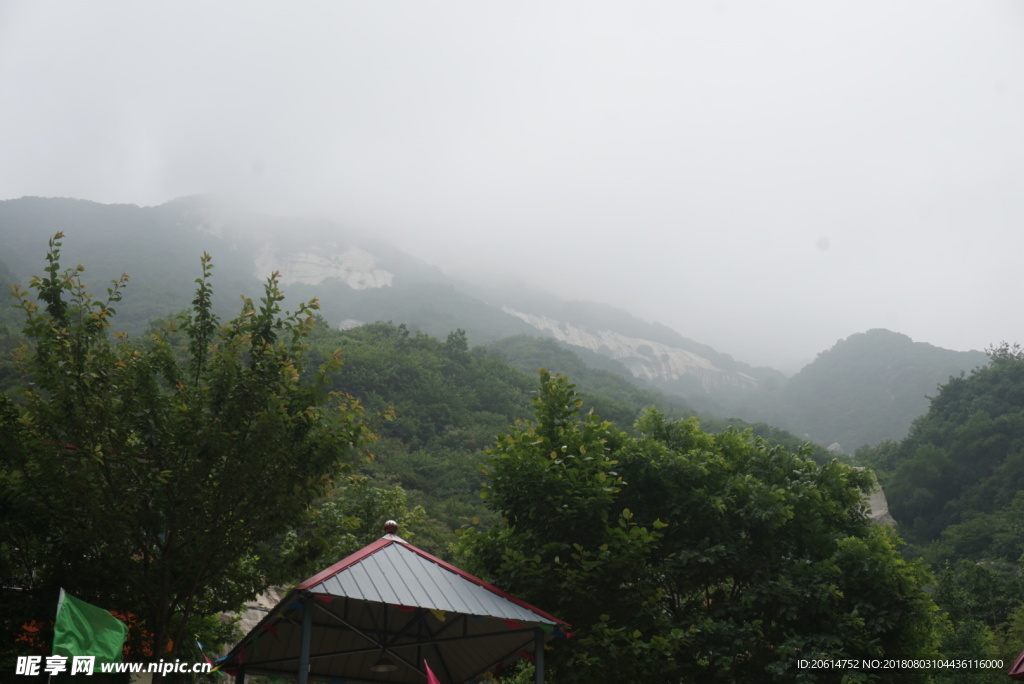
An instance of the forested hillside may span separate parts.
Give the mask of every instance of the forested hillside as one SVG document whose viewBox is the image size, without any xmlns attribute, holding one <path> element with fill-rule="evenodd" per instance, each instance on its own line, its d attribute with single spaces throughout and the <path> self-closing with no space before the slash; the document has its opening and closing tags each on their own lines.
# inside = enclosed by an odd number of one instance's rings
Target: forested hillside
<svg viewBox="0 0 1024 684">
<path fill-rule="evenodd" d="M 127 291 L 131 292 L 118 311 L 117 323 L 121 330 L 141 334 L 151 319 L 183 310 L 190 304 L 194 280 L 200 275 L 199 259 L 205 251 L 214 254 L 229 252 L 230 244 L 217 235 L 182 226 L 190 221 L 205 226 L 204 221 L 188 200 L 181 200 L 156 207 L 139 207 L 132 205 L 104 205 L 75 199 L 23 198 L 0 203 L 0 240 L 3 246 L 3 258 L 17 283 L 25 284 L 30 276 L 38 274 L 46 252 L 47 240 L 60 230 L 66 233 L 64 257 L 66 265 L 86 265 L 85 282 L 92 292 L 103 293 L 112 281 L 124 274 L 129 276 Z M 224 297 L 217 302 L 217 314 L 230 316 L 237 308 L 237 295 L 258 295 L 261 282 L 237 259 L 220 258 L 216 263 L 218 283 L 225 291 L 235 293 L 235 298 Z"/>
<path fill-rule="evenodd" d="M 365 472 L 382 484 L 400 484 L 409 494 L 412 503 L 423 506 L 428 514 L 414 530 L 418 543 L 443 556 L 455 530 L 473 519 L 491 520 L 481 498 L 483 452 L 507 426 L 528 416 L 531 399 L 536 391 L 536 371 L 548 361 L 552 371 L 566 373 L 578 381 L 585 409 L 630 429 L 646 408 L 657 407 L 671 419 L 688 419 L 694 413 L 675 399 L 636 386 L 614 373 L 589 368 L 573 351 L 553 341 L 518 337 L 515 343 L 470 347 L 462 330 L 453 331 L 443 341 L 392 323 L 377 323 L 339 332 L 321 324 L 312 334 L 312 362 L 326 357 L 340 347 L 344 364 L 334 376 L 330 387 L 358 398 L 370 413 L 389 413 L 389 418 L 376 424 L 379 440 L 373 449 L 376 458 L 366 464 Z M 751 425 L 735 420 L 708 422 L 712 430 L 749 429 L 773 443 L 796 449 L 803 443 L 794 435 L 763 425 Z M 825 450 L 810 444 L 808 453 L 821 463 L 830 459 Z M 505 359 L 515 357 L 514 366 Z"/>
<path fill-rule="evenodd" d="M 1000 533 L 993 517 L 983 521 L 983 516 L 997 516 L 1011 508 L 1024 488 L 1024 357 L 1019 348 L 1004 345 L 991 350 L 992 364 L 949 380 L 932 401 L 928 412 L 917 420 L 907 438 L 897 443 L 887 443 L 857 455 L 877 470 L 887 490 L 893 514 L 900 521 L 908 540 L 920 545 L 936 542 L 947 528 L 971 522 L 978 531 L 987 528 L 984 543 L 977 539 L 972 549 L 947 549 L 958 557 L 992 552 L 999 547 L 998 555 L 1014 561 L 1024 553 L 1024 548 L 991 546 Z"/>
<path fill-rule="evenodd" d="M 881 329 L 876 329 L 850 336 L 824 352 L 784 384 L 778 398 L 783 426 L 826 446 L 837 441 L 848 454 L 860 447 L 902 437 L 906 434 L 913 420 L 927 411 L 929 400 L 950 377 L 986 364 L 989 360 L 983 352 L 957 352 L 914 341 L 905 335 Z"/>
<path fill-rule="evenodd" d="M 316 297 L 327 326 L 347 328 L 385 320 L 442 340 L 453 330 L 463 330 L 471 347 L 486 345 L 529 374 L 541 366 L 568 370 L 588 392 L 620 381 L 709 418 L 766 423 L 826 446 L 837 441 L 847 454 L 861 445 L 904 437 L 912 419 L 924 412 L 938 384 L 985 361 L 982 354 L 944 350 L 878 329 L 842 340 L 791 379 L 771 368 L 755 368 L 655 322 L 648 322 L 606 304 L 565 300 L 521 283 L 461 282 L 396 247 L 333 222 L 306 218 L 254 214 L 207 196 L 181 198 L 160 206 L 105 205 L 79 200 L 30 197 L 0 202 L 0 244 L 7 273 L 0 267 L 0 282 L 26 283 L 45 253 L 46 240 L 57 230 L 65 231 L 65 262 L 88 265 L 83 282 L 98 294 L 123 273 L 128 273 L 127 296 L 118 304 L 115 325 L 133 336 L 145 335 L 149 321 L 188 308 L 200 254 L 212 254 L 220 291 L 234 294 L 216 298 L 216 314 L 225 318 L 237 311 L 237 295 L 259 293 L 261 280 L 277 269 L 287 307 Z M 594 387 L 563 363 L 568 348 L 583 368 L 605 372 Z M 598 406 L 604 415 L 620 420 L 616 407 Z M 11 312 L 4 307 L 0 327 L 12 324 Z"/>
<path fill-rule="evenodd" d="M 888 442 L 857 453 L 857 461 L 873 468 L 884 486 L 892 513 L 909 544 L 908 554 L 926 558 L 939 571 L 937 600 L 949 612 L 961 640 L 972 648 L 985 649 L 1007 656 L 1024 645 L 1024 526 L 1024 362 L 1024 354 L 1018 346 L 1004 343 L 990 350 L 991 364 L 949 379 L 932 400 L 928 412 L 915 421 L 909 435 L 901 442 Z"/>
<path fill-rule="evenodd" d="M 258 294 L 262 280 L 276 270 L 282 272 L 281 287 L 290 306 L 315 298 L 320 301 L 320 314 L 333 326 L 392 320 L 441 338 L 460 326 L 478 342 L 529 331 L 529 326 L 454 287 L 453 281 L 431 266 L 371 236 L 357 235 L 338 224 L 304 218 L 267 216 L 225 206 L 209 196 L 180 198 L 160 206 L 106 205 L 81 200 L 30 197 L 0 202 L 0 245 L 15 282 L 25 283 L 45 254 L 46 241 L 58 230 L 66 234 L 64 252 L 66 263 L 89 264 L 84 281 L 95 292 L 102 292 L 110 281 L 127 272 L 132 296 L 123 300 L 117 324 L 133 335 L 142 334 L 150 319 L 175 313 L 188 307 L 200 257 L 205 251 L 213 256 L 220 290 L 236 294 L 217 299 L 217 313 L 223 317 L 234 313 L 238 296 Z"/>
</svg>

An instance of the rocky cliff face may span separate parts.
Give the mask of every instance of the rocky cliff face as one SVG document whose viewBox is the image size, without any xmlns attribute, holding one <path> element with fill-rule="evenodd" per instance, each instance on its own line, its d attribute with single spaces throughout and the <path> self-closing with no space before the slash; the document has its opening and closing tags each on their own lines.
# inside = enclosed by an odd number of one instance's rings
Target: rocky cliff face
<svg viewBox="0 0 1024 684">
<path fill-rule="evenodd" d="M 883 490 L 876 480 L 875 487 L 867 498 L 869 518 L 877 524 L 895 527 L 897 523 L 890 513 L 886 496 Z M 860 466 L 855 469 L 863 471 L 868 469 Z"/>
<path fill-rule="evenodd" d="M 661 382 L 687 379 L 695 381 L 706 390 L 717 389 L 727 385 L 742 388 L 756 388 L 759 384 L 758 379 L 741 372 L 723 370 L 707 359 L 691 351 L 647 339 L 633 337 L 611 330 L 589 330 L 573 324 L 521 311 L 505 306 L 503 310 L 545 333 L 567 344 L 588 349 L 621 362 L 636 377 L 655 382 Z"/>
<path fill-rule="evenodd" d="M 329 279 L 336 279 L 357 290 L 385 287 L 392 285 L 394 274 L 377 267 L 375 256 L 358 247 L 339 248 L 331 245 L 320 245 L 316 251 L 286 250 L 271 244 L 264 244 L 254 259 L 254 271 L 258 278 L 274 271 L 280 272 L 282 285 L 296 284 L 318 285 Z"/>
</svg>

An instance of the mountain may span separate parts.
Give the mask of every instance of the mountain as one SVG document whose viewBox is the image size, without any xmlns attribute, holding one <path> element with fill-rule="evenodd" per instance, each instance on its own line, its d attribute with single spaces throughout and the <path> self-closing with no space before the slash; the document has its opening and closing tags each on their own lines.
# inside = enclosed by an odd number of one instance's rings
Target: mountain
<svg viewBox="0 0 1024 684">
<path fill-rule="evenodd" d="M 118 309 L 119 323 L 131 334 L 141 334 L 150 319 L 183 309 L 190 302 L 192 282 L 199 274 L 199 256 L 205 251 L 214 255 L 216 291 L 258 295 L 261 280 L 277 270 L 290 303 L 318 297 L 324 318 L 342 328 L 387 319 L 440 338 L 460 327 L 476 345 L 523 333 L 551 337 L 619 362 L 633 377 L 675 393 L 689 392 L 709 395 L 756 387 L 767 378 L 782 378 L 776 370 L 751 368 L 658 324 L 647 323 L 620 310 L 600 304 L 562 301 L 548 293 L 531 292 L 522 287 L 498 291 L 452 279 L 437 269 L 372 236 L 359 235 L 334 222 L 253 214 L 201 196 L 178 199 L 157 207 L 98 204 L 81 200 L 28 198 L 0 202 L 0 237 L 5 261 L 19 283 L 42 270 L 47 238 L 64 231 L 64 261 L 89 264 L 85 282 L 95 292 L 123 271 L 131 275 L 130 295 Z M 231 306 L 221 298 L 221 315 L 229 314 Z"/>
<path fill-rule="evenodd" d="M 523 369 L 581 363 L 591 369 L 627 378 L 642 392 L 658 392 L 682 398 L 691 409 L 706 417 L 735 418 L 779 426 L 822 444 L 838 443 L 845 450 L 904 436 L 912 420 L 927 409 L 927 395 L 948 377 L 986 362 L 984 353 L 946 351 L 888 331 L 870 331 L 842 341 L 790 379 L 777 370 L 747 365 L 660 324 L 646 321 L 601 303 L 564 300 L 520 283 L 461 282 L 385 241 L 327 220 L 257 214 L 207 196 L 192 196 L 151 207 L 100 204 L 81 200 L 31 197 L 0 202 L 0 281 L 24 283 L 44 268 L 47 239 L 63 231 L 63 264 L 88 264 L 83 280 L 91 292 L 100 292 L 123 272 L 132 276 L 124 299 L 117 307 L 117 326 L 131 335 L 143 334 L 153 318 L 172 314 L 189 306 L 204 251 L 213 255 L 216 312 L 224 318 L 238 311 L 237 295 L 260 296 L 262 281 L 277 270 L 289 306 L 317 297 L 321 315 L 334 327 L 345 329 L 385 320 L 442 339 L 460 328 L 473 345 L 494 345 L 492 350 Z M 5 307 L 0 327 L 16 320 Z M 556 345 L 529 342 L 538 338 L 552 340 Z M 576 361 L 567 363 L 566 350 Z"/>
<path fill-rule="evenodd" d="M 139 207 L 132 205 L 104 205 L 82 200 L 38 198 L 33 197 L 0 202 L 0 256 L 16 282 L 25 284 L 31 276 L 43 273 L 48 240 L 58 232 L 65 233 L 62 252 L 64 265 L 88 264 L 83 280 L 92 293 L 102 293 L 111 281 L 126 272 L 130 277 L 125 299 L 117 309 L 117 323 L 132 334 L 141 334 L 152 318 L 183 310 L 192 299 L 194 280 L 201 275 L 200 258 L 204 251 L 215 255 L 216 286 L 219 292 L 231 293 L 232 299 L 217 298 L 219 315 L 228 315 L 237 309 L 235 296 L 239 294 L 254 295 L 260 291 L 246 244 L 233 242 L 218 234 L 212 225 L 212 213 L 194 201 L 180 200 L 157 207 Z"/>
<path fill-rule="evenodd" d="M 837 443 L 851 454 L 857 447 L 905 437 L 914 419 L 928 411 L 929 400 L 950 377 L 987 364 L 989 356 L 979 351 L 960 352 L 944 349 L 922 342 L 915 342 L 906 335 L 882 329 L 875 329 L 841 340 L 788 380 L 778 396 L 785 413 L 779 425 L 822 444 Z"/>
</svg>

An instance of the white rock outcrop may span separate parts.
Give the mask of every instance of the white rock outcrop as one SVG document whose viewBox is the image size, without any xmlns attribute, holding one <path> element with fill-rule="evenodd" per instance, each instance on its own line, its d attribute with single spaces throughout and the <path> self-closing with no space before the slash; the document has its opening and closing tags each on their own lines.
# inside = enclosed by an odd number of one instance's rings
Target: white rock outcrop
<svg viewBox="0 0 1024 684">
<path fill-rule="evenodd" d="M 297 284 L 317 285 L 329 279 L 341 280 L 354 289 L 359 290 L 391 286 L 394 277 L 392 273 L 376 267 L 376 261 L 373 255 L 357 247 L 350 247 L 342 251 L 332 251 L 328 248 L 318 252 L 302 251 L 283 253 L 268 243 L 260 250 L 254 261 L 255 272 L 261 278 L 274 271 L 279 271 L 282 285 Z"/>
<path fill-rule="evenodd" d="M 886 497 L 882 488 L 878 483 L 872 470 L 871 475 L 875 480 L 875 486 L 868 498 L 868 512 L 870 520 L 877 524 L 891 526 L 896 526 L 896 521 L 890 514 Z M 871 470 L 864 467 L 856 467 L 857 470 Z"/>
<path fill-rule="evenodd" d="M 646 339 L 631 337 L 609 330 L 592 331 L 547 317 L 527 313 L 505 306 L 503 310 L 539 330 L 550 334 L 560 341 L 597 352 L 614 359 L 626 366 L 634 376 L 649 380 L 674 380 L 686 377 L 694 378 L 706 389 L 730 385 L 752 388 L 758 386 L 758 381 L 749 375 L 720 369 L 707 359 L 692 352 Z"/>
</svg>

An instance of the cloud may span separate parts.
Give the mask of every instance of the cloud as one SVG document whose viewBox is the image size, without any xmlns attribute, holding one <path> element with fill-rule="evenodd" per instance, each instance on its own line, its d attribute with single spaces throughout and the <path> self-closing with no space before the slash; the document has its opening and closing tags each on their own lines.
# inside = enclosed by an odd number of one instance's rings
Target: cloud
<svg viewBox="0 0 1024 684">
<path fill-rule="evenodd" d="M 1020 308 L 1017 229 L 1024 214 L 1022 127 L 1024 39 L 1017 30 L 1024 10 L 1013 2 L 907 2 L 896 3 L 418 3 L 312 2 L 294 6 L 277 3 L 6 3 L 0 7 L 0 86 L 13 106 L 0 109 L 0 185 L 8 198 L 31 193 L 153 205 L 187 193 L 218 191 L 279 211 L 325 215 L 380 234 L 455 273 L 507 271 L 571 298 L 593 298 L 624 307 L 750 362 L 793 366 L 850 333 L 885 326 L 935 344 L 963 349 L 1023 336 L 1008 312 Z"/>
</svg>

